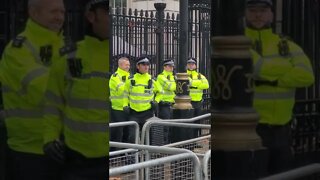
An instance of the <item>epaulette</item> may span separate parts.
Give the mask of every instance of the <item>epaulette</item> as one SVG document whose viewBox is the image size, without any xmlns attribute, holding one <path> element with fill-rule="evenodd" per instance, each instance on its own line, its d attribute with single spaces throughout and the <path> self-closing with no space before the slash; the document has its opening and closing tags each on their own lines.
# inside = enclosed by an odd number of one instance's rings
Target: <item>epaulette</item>
<svg viewBox="0 0 320 180">
<path fill-rule="evenodd" d="M 110 78 L 112 74 L 111 72 L 107 72 L 106 75 L 107 79 L 111 79 Z"/>
<path fill-rule="evenodd" d="M 13 38 L 12 46 L 17 48 L 21 48 L 23 44 L 26 39 L 26 37 L 22 36 L 17 36 L 14 40 Z"/>
<path fill-rule="evenodd" d="M 284 40 L 292 41 L 292 38 L 289 36 L 282 34 L 280 34 L 278 35 L 281 40 L 283 39 Z"/>
<path fill-rule="evenodd" d="M 280 55 L 283 56 L 288 56 L 290 52 L 290 48 L 289 47 L 288 42 L 290 38 L 286 36 L 282 35 L 279 35 L 280 40 L 278 44 L 278 50 Z"/>
<path fill-rule="evenodd" d="M 150 89 L 152 88 L 153 83 L 152 79 L 153 80 L 152 78 L 148 80 L 148 84 L 147 88 Z"/>
<path fill-rule="evenodd" d="M 115 72 L 112 76 L 115 77 L 119 74 Z"/>
<path fill-rule="evenodd" d="M 201 77 L 201 73 L 198 73 L 198 78 L 200 81 Z"/>
<path fill-rule="evenodd" d="M 64 46 L 65 47 L 60 48 L 59 52 L 61 57 L 62 56 L 63 56 L 69 53 L 76 51 L 77 47 L 75 43 L 69 43 Z"/>
<path fill-rule="evenodd" d="M 152 77 L 151 79 L 155 81 L 157 81 L 157 77 Z"/>
</svg>

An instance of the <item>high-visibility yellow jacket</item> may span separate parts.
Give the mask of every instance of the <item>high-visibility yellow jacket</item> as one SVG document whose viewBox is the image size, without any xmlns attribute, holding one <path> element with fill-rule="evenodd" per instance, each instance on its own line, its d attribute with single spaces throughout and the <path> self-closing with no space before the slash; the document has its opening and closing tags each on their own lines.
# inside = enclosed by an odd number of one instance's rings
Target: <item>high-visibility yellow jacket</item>
<svg viewBox="0 0 320 180">
<path fill-rule="evenodd" d="M 123 107 L 128 106 L 132 109 L 138 112 L 146 111 L 147 110 L 151 109 L 151 105 L 150 102 L 155 100 L 158 104 L 159 103 L 161 99 L 161 95 L 162 89 L 160 85 L 154 80 L 152 78 L 150 74 L 147 73 L 143 74 L 137 73 L 132 77 L 131 77 L 127 80 L 125 84 L 124 97 L 124 102 Z"/>
<path fill-rule="evenodd" d="M 130 74 L 130 73 L 118 68 L 116 72 L 111 76 L 109 84 L 110 92 L 110 98 L 112 106 L 112 109 L 122 111 L 123 109 L 123 98 L 125 83 L 128 78 Z"/>
<path fill-rule="evenodd" d="M 195 70 L 189 71 L 191 70 L 187 70 L 188 76 L 189 74 L 190 89 L 190 93 L 191 101 L 201 101 L 202 99 L 203 94 L 203 90 L 207 89 L 209 88 L 209 84 L 207 79 L 206 78 L 206 77 L 199 73 Z"/>
<path fill-rule="evenodd" d="M 16 151 L 30 153 L 43 154 L 43 116 L 44 94 L 48 78 L 50 63 L 57 60 L 59 57 L 59 49 L 63 44 L 63 40 L 62 36 L 39 25 L 30 19 L 26 23 L 26 28 L 23 33 L 19 34 L 17 38 L 8 44 L 4 51 L 0 65 L 2 87 L 4 108 L 6 116 L 5 121 L 7 130 L 8 142 L 9 147 Z M 40 56 L 40 47 L 46 46 L 49 45 L 52 47 L 52 56 L 46 64 Z M 21 39 L 22 36 L 24 40 Z"/>
<path fill-rule="evenodd" d="M 77 45 L 77 50 L 73 53 L 69 53 L 66 58 L 54 64 L 50 72 L 48 87 L 46 94 L 45 123 L 44 144 L 59 138 L 60 134 L 63 133 L 66 145 L 73 150 L 78 152 L 88 158 L 105 157 L 108 155 L 108 141 L 109 134 L 108 130 L 109 116 L 107 104 L 109 88 L 108 90 L 109 52 L 109 40 L 102 41 L 86 35 L 85 39 Z M 81 58 L 82 68 L 81 77 L 72 76 L 67 59 L 69 57 Z"/>
<path fill-rule="evenodd" d="M 164 71 L 157 76 L 157 81 L 162 87 L 163 91 L 161 101 L 173 103 L 174 101 L 176 86 L 176 84 L 174 76 L 172 72 L 169 72 L 164 70 Z"/>
<path fill-rule="evenodd" d="M 300 47 L 291 41 L 287 40 L 288 55 L 279 55 L 279 42 L 284 39 L 273 33 L 271 29 L 259 30 L 259 31 L 247 28 L 245 31 L 246 36 L 252 40 L 255 49 L 258 43 L 260 51 L 260 58 L 254 58 L 254 79 L 262 81 L 276 81 L 278 85 L 262 85 L 254 87 L 254 107 L 260 116 L 260 123 L 264 123 L 274 125 L 284 125 L 290 121 L 294 104 L 295 96 L 295 89 L 301 87 L 307 87 L 314 83 L 314 76 L 311 64 L 308 58 Z"/>
</svg>

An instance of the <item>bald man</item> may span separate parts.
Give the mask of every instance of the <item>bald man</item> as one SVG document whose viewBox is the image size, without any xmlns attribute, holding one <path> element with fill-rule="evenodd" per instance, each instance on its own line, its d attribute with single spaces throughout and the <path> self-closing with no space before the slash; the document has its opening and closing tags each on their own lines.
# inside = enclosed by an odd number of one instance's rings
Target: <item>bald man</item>
<svg viewBox="0 0 320 180">
<path fill-rule="evenodd" d="M 6 174 L 12 176 L 6 179 L 23 180 L 49 180 L 60 179 L 58 165 L 53 161 L 44 155 L 43 148 L 43 113 L 44 101 L 43 101 L 45 89 L 47 84 L 48 74 L 51 63 L 59 58 L 59 49 L 63 44 L 61 33 L 61 29 L 64 22 L 64 16 L 65 10 L 63 0 L 29 0 L 28 7 L 29 18 L 27 22 L 25 30 L 6 46 L 2 58 L 0 65 L 4 108 L 5 114 L 5 123 L 7 131 L 8 157 L 8 171 Z"/>
<path fill-rule="evenodd" d="M 130 74 L 129 72 L 130 66 L 129 56 L 123 56 L 118 59 L 118 67 L 117 71 L 113 74 L 109 82 L 110 92 L 110 98 L 112 106 L 111 113 L 111 122 L 123 122 L 128 121 L 128 114 L 123 112 L 123 97 L 125 81 L 127 80 Z M 110 131 L 110 141 L 121 142 L 125 139 L 124 134 L 123 128 L 119 127 L 115 128 L 111 128 Z M 113 148 L 111 148 L 111 151 L 116 150 Z"/>
</svg>

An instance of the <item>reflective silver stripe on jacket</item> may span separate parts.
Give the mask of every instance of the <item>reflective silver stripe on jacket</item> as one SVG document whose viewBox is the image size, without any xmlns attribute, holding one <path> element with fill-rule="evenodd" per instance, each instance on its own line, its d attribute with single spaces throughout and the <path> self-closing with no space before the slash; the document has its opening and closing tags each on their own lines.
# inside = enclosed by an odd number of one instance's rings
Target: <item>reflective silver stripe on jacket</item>
<svg viewBox="0 0 320 180">
<path fill-rule="evenodd" d="M 64 101 L 62 97 L 56 95 L 52 92 L 51 91 L 47 91 L 45 94 L 45 97 L 49 100 L 56 103 L 57 104 L 64 104 Z"/>
<path fill-rule="evenodd" d="M 18 109 L 10 109 L 4 110 L 5 116 L 7 118 L 42 118 L 42 116 L 43 114 L 41 110 L 34 110 L 20 109 L 16 108 Z"/>
<path fill-rule="evenodd" d="M 160 94 L 164 95 L 174 95 L 175 93 L 171 91 L 165 91 Z"/>
<path fill-rule="evenodd" d="M 123 83 L 119 83 L 116 87 L 116 90 L 117 92 L 120 87 L 121 86 L 125 84 Z"/>
<path fill-rule="evenodd" d="M 36 60 L 36 62 L 39 62 L 37 63 L 42 64 L 41 58 L 35 47 L 33 46 L 31 42 L 26 39 L 25 40 L 23 43 L 31 52 Z"/>
<path fill-rule="evenodd" d="M 261 57 L 260 57 L 254 67 L 254 71 L 253 74 L 256 79 L 258 79 L 262 66 L 262 65 L 264 62 L 265 61 L 269 61 L 275 58 L 282 58 L 284 57 L 278 54 L 271 54 L 273 55 L 269 55 Z M 305 54 L 301 51 L 296 51 L 294 52 L 290 52 L 289 56 L 294 57 L 300 56 L 304 56 Z"/>
<path fill-rule="evenodd" d="M 152 90 L 149 91 L 152 92 L 151 94 L 147 93 L 137 93 L 131 92 L 130 95 L 132 96 L 136 96 L 140 97 L 138 96 L 142 97 L 146 97 L 153 96 L 154 95 Z"/>
<path fill-rule="evenodd" d="M 305 56 L 305 53 L 301 51 L 294 51 L 296 52 L 291 52 L 290 55 L 294 57 L 301 56 Z"/>
<path fill-rule="evenodd" d="M 123 99 L 124 98 L 123 94 L 122 96 L 111 96 L 109 97 L 111 101 L 112 100 L 119 99 Z"/>
<path fill-rule="evenodd" d="M 104 78 L 107 79 L 108 75 L 108 73 L 104 72 L 93 71 L 93 72 L 82 74 L 81 77 L 83 79 L 88 79 L 92 77 L 100 78 Z"/>
<path fill-rule="evenodd" d="M 269 100 L 276 99 L 290 99 L 295 98 L 295 91 L 290 91 L 288 92 L 281 92 L 273 93 L 275 92 L 271 93 L 263 93 L 257 92 L 254 94 L 254 98 L 257 99 Z"/>
<path fill-rule="evenodd" d="M 150 103 L 152 100 L 153 99 L 145 100 L 134 100 L 130 98 L 129 101 L 133 103 L 140 104 Z"/>
<path fill-rule="evenodd" d="M 203 93 L 203 90 L 195 89 L 190 89 L 190 93 Z"/>
<path fill-rule="evenodd" d="M 262 66 L 263 62 L 263 58 L 260 57 L 255 65 L 253 72 L 253 76 L 257 79 L 260 73 Z"/>
<path fill-rule="evenodd" d="M 47 71 L 47 69 L 43 68 L 37 68 L 25 75 L 21 82 L 22 87 L 20 88 L 22 89 L 18 90 L 18 93 L 22 94 L 26 94 L 27 92 L 27 88 L 30 83 L 36 78 L 46 73 Z M 3 93 L 16 92 L 13 90 L 9 87 L 5 85 L 2 85 L 2 91 Z"/>
<path fill-rule="evenodd" d="M 106 99 L 105 101 L 100 100 L 86 99 L 68 98 L 66 102 L 68 106 L 72 107 L 73 108 L 91 109 L 98 109 L 105 110 L 110 107 L 109 106 Z"/>
<path fill-rule="evenodd" d="M 313 72 L 312 68 L 311 68 L 304 63 L 300 62 L 300 63 L 295 64 L 295 66 L 303 69 L 306 71 L 313 73 Z"/>
<path fill-rule="evenodd" d="M 69 128 L 75 131 L 88 132 L 100 132 L 104 133 L 108 131 L 109 127 L 109 125 L 106 119 L 106 123 L 104 123 L 82 122 L 76 121 L 66 117 L 64 119 L 64 124 Z"/>
<path fill-rule="evenodd" d="M 46 106 L 44 109 L 44 114 L 49 115 L 54 115 L 62 117 L 60 116 L 62 116 L 62 112 L 59 110 L 60 109 L 54 106 Z"/>
<path fill-rule="evenodd" d="M 22 87 L 19 91 L 19 93 L 24 94 L 28 93 L 27 92 L 27 88 L 30 83 L 36 78 L 37 78 L 42 75 L 46 73 L 48 69 L 40 67 L 42 68 L 38 68 L 33 70 L 25 75 L 21 82 Z"/>
<path fill-rule="evenodd" d="M 3 94 L 4 93 L 14 92 L 11 88 L 5 85 L 2 85 L 1 89 Z"/>
</svg>

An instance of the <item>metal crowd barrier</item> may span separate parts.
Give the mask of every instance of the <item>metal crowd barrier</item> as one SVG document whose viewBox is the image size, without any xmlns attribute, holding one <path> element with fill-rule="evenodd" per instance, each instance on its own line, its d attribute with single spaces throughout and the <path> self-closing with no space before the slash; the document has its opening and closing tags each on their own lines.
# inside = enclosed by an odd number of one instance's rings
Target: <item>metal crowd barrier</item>
<svg viewBox="0 0 320 180">
<path fill-rule="evenodd" d="M 203 124 L 210 124 L 211 114 L 209 113 L 203 115 L 192 118 L 186 119 L 175 119 L 163 120 L 159 121 L 159 118 L 154 117 L 154 118 L 149 119 L 144 125 L 142 129 L 141 136 L 141 143 L 139 144 L 150 144 L 150 133 L 151 126 L 155 127 L 160 126 L 182 127 L 195 128 L 201 128 L 207 129 L 207 131 L 206 133 L 204 132 L 206 131 L 202 129 L 202 134 L 206 134 L 210 134 L 210 132 L 208 130 L 211 129 L 203 126 L 182 126 L 176 125 L 179 123 L 197 123 L 198 125 Z M 148 137 L 145 136 L 149 136 L 149 138 L 149 140 L 145 139 L 148 138 Z M 176 124 L 172 124 L 172 123 L 176 123 Z M 166 123 L 168 124 L 163 124 Z"/>
<path fill-rule="evenodd" d="M 126 149 L 122 150 L 112 151 L 109 153 L 109 167 L 112 168 L 125 166 L 127 164 L 134 163 L 138 163 L 139 161 L 138 151 L 135 149 Z M 135 130 L 135 144 L 139 144 L 139 138 L 140 134 L 139 127 L 138 123 L 134 121 L 126 121 L 128 122 L 124 122 L 110 123 L 109 126 L 111 128 L 117 127 L 134 126 Z M 137 171 L 133 174 L 128 174 L 127 177 L 137 178 L 138 180 L 139 176 L 139 171 Z"/>
<path fill-rule="evenodd" d="M 117 177 L 123 180 L 144 179 L 144 176 L 149 180 L 169 179 L 176 180 L 174 179 L 193 180 L 202 180 L 202 170 L 201 165 L 199 159 L 196 154 L 188 150 L 184 149 L 165 147 L 143 145 L 124 143 L 110 142 L 110 146 L 120 148 L 135 149 L 139 151 L 140 153 L 139 157 L 142 162 L 137 163 L 109 169 L 109 177 Z M 145 153 L 152 154 L 157 154 L 157 158 L 148 160 L 145 159 Z M 162 171 L 152 171 L 152 167 L 158 167 L 161 166 Z M 133 176 L 137 170 L 141 170 L 141 176 L 139 177 Z M 142 173 L 144 169 L 147 173 L 145 175 Z M 151 171 L 146 170 L 151 169 Z"/>
<path fill-rule="evenodd" d="M 309 179 L 307 180 L 312 179 L 316 180 L 320 179 L 320 165 L 319 163 L 316 163 L 294 169 L 284 172 L 266 177 L 259 179 L 262 180 L 298 180 L 302 179 L 304 180 Z"/>
<path fill-rule="evenodd" d="M 189 172 L 193 172 L 193 168 L 192 161 L 186 160 L 179 162 L 173 162 L 161 164 L 158 163 L 154 164 L 150 164 L 146 162 L 151 162 L 155 159 L 162 159 L 169 155 L 161 153 L 157 153 L 144 150 L 139 150 L 136 148 L 129 148 L 130 145 L 133 146 L 140 144 L 149 147 L 151 138 L 153 138 L 161 140 L 163 137 L 162 133 L 164 128 L 174 127 L 176 128 L 201 129 L 201 134 L 207 134 L 204 136 L 190 139 L 170 144 L 156 144 L 159 145 L 164 145 L 163 148 L 170 147 L 179 148 L 180 150 L 194 152 L 201 160 L 205 159 L 206 152 L 211 149 L 210 144 L 211 139 L 210 133 L 211 125 L 210 127 L 211 114 L 209 113 L 189 119 L 175 119 L 163 120 L 156 117 L 151 118 L 147 121 L 142 129 L 140 142 L 139 139 L 139 125 L 135 122 L 130 122 L 110 123 L 110 128 L 115 127 L 133 125 L 136 127 L 136 144 L 128 144 L 124 147 L 130 149 L 121 150 L 110 152 L 109 167 L 113 169 L 116 168 L 135 167 L 134 164 L 139 164 L 144 167 L 131 172 L 127 172 L 120 175 L 121 179 L 141 179 L 141 177 L 149 177 L 146 179 L 159 179 L 163 178 L 168 179 L 187 179 L 193 177 Z M 201 176 L 210 177 L 211 169 L 201 171 Z M 210 164 L 205 166 L 209 168 Z M 113 146 L 118 148 L 120 146 Z"/>
<path fill-rule="evenodd" d="M 142 129 L 141 138 L 141 144 L 150 145 L 151 140 L 151 136 L 153 139 L 152 133 L 151 131 L 152 127 L 160 127 L 158 126 L 169 128 L 167 127 L 189 128 L 197 128 L 210 130 L 212 125 L 196 124 L 195 125 L 195 121 L 197 121 L 210 117 L 210 114 L 206 114 L 208 115 L 199 116 L 195 118 L 189 119 L 175 120 L 177 119 L 171 120 L 163 120 L 159 121 L 158 119 L 152 120 L 152 119 L 147 121 L 144 125 Z M 186 140 L 170 144 L 164 145 L 167 147 L 173 147 L 177 148 L 190 150 L 194 152 L 198 155 L 199 158 L 203 158 L 204 154 L 210 149 L 210 144 L 211 136 L 209 135 L 207 136 L 199 137 Z M 149 176 L 149 173 L 153 173 L 151 174 L 162 172 L 164 168 L 163 166 L 156 166 L 158 167 L 152 169 L 146 168 L 145 172 L 147 177 Z M 146 161 L 150 160 L 151 159 L 158 158 L 160 157 L 156 154 L 149 154 L 147 151 L 145 157 Z M 185 169 L 186 172 L 189 169 Z M 190 123 L 185 123 L 186 121 Z"/>
<path fill-rule="evenodd" d="M 211 180 L 211 150 L 208 150 L 205 154 L 203 159 L 202 162 L 203 168 L 204 180 Z"/>
<path fill-rule="evenodd" d="M 138 123 L 134 121 L 126 121 L 128 122 L 123 122 L 111 123 L 109 124 L 109 128 L 120 127 L 130 126 L 134 126 L 135 130 L 135 143 L 138 144 L 139 144 L 139 138 L 140 134 L 139 127 Z"/>
</svg>

